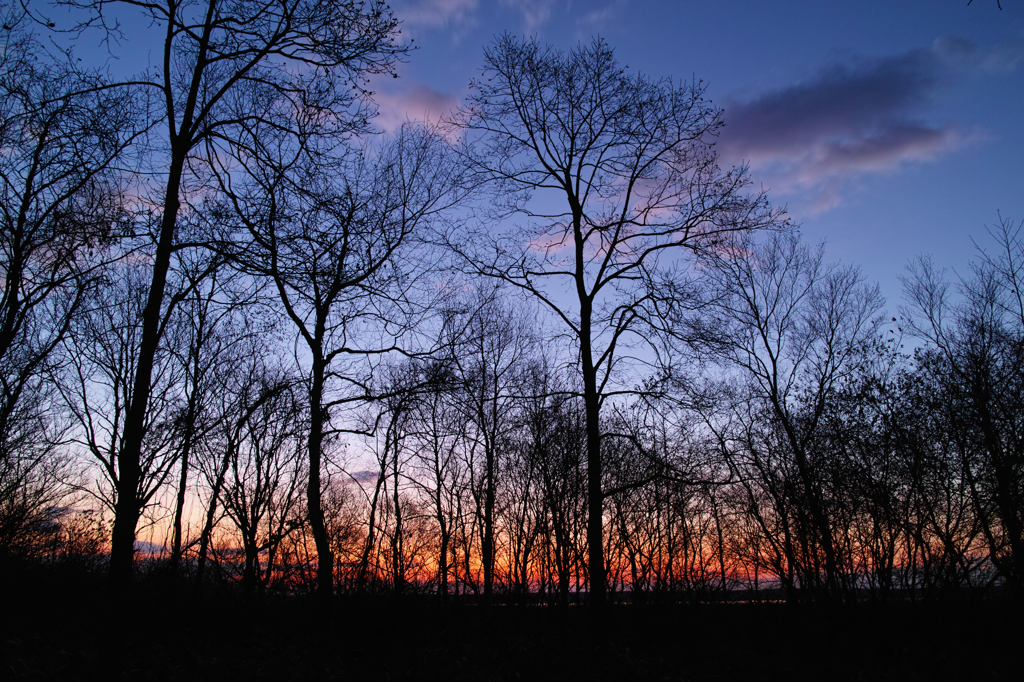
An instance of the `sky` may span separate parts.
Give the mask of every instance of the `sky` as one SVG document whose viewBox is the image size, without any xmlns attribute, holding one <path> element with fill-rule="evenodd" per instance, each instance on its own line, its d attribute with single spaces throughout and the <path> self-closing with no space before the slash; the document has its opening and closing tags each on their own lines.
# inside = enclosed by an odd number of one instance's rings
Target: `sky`
<svg viewBox="0 0 1024 682">
<path fill-rule="evenodd" d="M 529 37 L 565 50 L 602 36 L 631 71 L 679 80 L 704 79 L 709 97 L 724 110 L 725 127 L 717 144 L 724 164 L 749 163 L 754 185 L 766 187 L 774 204 L 787 207 L 808 242 L 826 241 L 828 258 L 860 265 L 868 279 L 879 283 L 895 315 L 901 299 L 900 276 L 910 259 L 927 252 L 940 265 L 965 274 L 974 249 L 972 238 L 986 245 L 986 227 L 1003 217 L 1024 222 L 1024 0 L 973 0 L 777 0 L 390 0 L 406 39 L 416 48 L 398 68 L 399 79 L 384 78 L 373 84 L 381 128 L 393 131 L 405 118 L 441 117 L 464 101 L 470 80 L 480 72 L 484 47 L 504 32 Z M 153 46 L 144 42 L 133 59 L 126 45 L 123 70 L 144 68 Z"/>
<path fill-rule="evenodd" d="M 479 73 L 484 47 L 505 31 L 566 50 L 601 36 L 631 71 L 679 80 L 704 79 L 711 100 L 724 110 L 725 127 L 717 144 L 724 164 L 748 163 L 754 184 L 768 189 L 773 204 L 785 206 L 809 242 L 826 241 L 828 259 L 858 264 L 868 279 L 879 283 L 894 315 L 902 297 L 899 279 L 911 257 L 930 253 L 937 264 L 964 275 L 976 243 L 991 244 L 985 229 L 1003 217 L 1024 221 L 1024 0 L 973 0 L 875 0 L 828 2 L 805 0 L 589 0 L 391 0 L 405 39 L 416 48 L 398 69 L 399 79 L 386 78 L 373 85 L 380 110 L 378 125 L 391 130 L 407 118 L 437 118 L 463 102 L 470 79 Z"/>
</svg>

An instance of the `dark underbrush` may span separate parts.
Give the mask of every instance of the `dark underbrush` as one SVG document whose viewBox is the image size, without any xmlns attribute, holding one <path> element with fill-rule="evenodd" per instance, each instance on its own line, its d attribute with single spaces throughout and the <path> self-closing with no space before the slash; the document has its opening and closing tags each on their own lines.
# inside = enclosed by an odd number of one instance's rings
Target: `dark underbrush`
<svg viewBox="0 0 1024 682">
<path fill-rule="evenodd" d="M 338 598 L 328 622 L 304 598 L 246 598 L 226 591 L 203 594 L 162 584 L 141 584 L 127 603 L 113 598 L 101 579 L 76 571 L 55 572 L 40 570 L 9 572 L 0 588 L 0 679 L 25 680 L 407 680 L 813 680 L 1016 680 L 1022 636 L 1021 609 L 1005 601 L 957 601 L 830 607 L 771 604 L 719 604 L 646 607 L 614 606 L 598 617 L 585 608 L 442 606 L 428 601 L 362 601 Z"/>
</svg>

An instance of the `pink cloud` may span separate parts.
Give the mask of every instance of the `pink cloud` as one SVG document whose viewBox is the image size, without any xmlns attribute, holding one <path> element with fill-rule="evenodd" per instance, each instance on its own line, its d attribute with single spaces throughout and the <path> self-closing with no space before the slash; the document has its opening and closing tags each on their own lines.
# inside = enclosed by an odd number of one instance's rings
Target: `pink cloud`
<svg viewBox="0 0 1024 682">
<path fill-rule="evenodd" d="M 907 125 L 856 138 L 815 141 L 799 152 L 786 155 L 752 155 L 750 160 L 756 171 L 772 180 L 772 190 L 790 193 L 831 184 L 833 197 L 829 201 L 830 206 L 838 205 L 839 199 L 835 181 L 866 174 L 894 171 L 907 164 L 930 162 L 942 155 L 982 137 L 982 133 L 966 133 L 954 128 L 943 129 L 924 126 Z"/>
<path fill-rule="evenodd" d="M 569 245 L 569 236 L 567 232 L 557 234 L 542 234 L 534 237 L 528 241 L 527 246 L 530 250 L 546 252 L 547 254 L 558 253 Z"/>
<path fill-rule="evenodd" d="M 378 93 L 373 96 L 378 106 L 378 115 L 374 121 L 377 126 L 388 132 L 393 132 L 407 121 L 420 121 L 436 123 L 443 117 L 449 116 L 460 104 L 457 98 L 451 95 L 443 94 L 421 85 L 408 90 L 392 93 Z"/>
</svg>

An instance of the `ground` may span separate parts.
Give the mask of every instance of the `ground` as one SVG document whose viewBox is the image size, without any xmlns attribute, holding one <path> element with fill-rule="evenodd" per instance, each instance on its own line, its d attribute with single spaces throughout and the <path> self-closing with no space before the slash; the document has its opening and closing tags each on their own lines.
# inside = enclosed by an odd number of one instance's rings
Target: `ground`
<svg viewBox="0 0 1024 682">
<path fill-rule="evenodd" d="M 35 680 L 501 680 L 1017 680 L 1023 631 L 1020 607 L 1006 601 L 962 599 L 928 603 L 861 604 L 828 608 L 779 604 L 684 604 L 642 607 L 617 605 L 598 618 L 584 608 L 450 606 L 444 609 L 432 601 L 339 599 L 326 627 L 305 598 L 248 599 L 227 591 L 202 594 L 165 585 L 140 587 L 133 596 L 129 619 L 99 578 L 50 574 L 4 581 L 0 590 L 0 679 Z"/>
</svg>

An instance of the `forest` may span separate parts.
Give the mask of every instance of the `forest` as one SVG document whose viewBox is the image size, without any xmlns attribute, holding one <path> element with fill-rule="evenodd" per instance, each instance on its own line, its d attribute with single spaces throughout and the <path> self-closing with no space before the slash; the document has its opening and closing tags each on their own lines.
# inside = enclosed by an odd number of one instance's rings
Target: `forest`
<svg viewBox="0 0 1024 682">
<path fill-rule="evenodd" d="M 955 276 L 923 254 L 907 264 L 902 303 L 889 304 L 855 265 L 834 261 L 755 186 L 746 167 L 722 167 L 715 146 L 724 114 L 706 99 L 706 83 L 633 74 L 599 38 L 565 52 L 505 33 L 488 45 L 466 103 L 437 124 L 409 122 L 392 134 L 376 130 L 373 82 L 415 55 L 399 35 L 401 22 L 383 2 L 65 1 L 75 24 L 56 27 L 40 4 L 5 3 L 0 73 L 0 222 L 0 571 L 46 590 L 65 579 L 128 601 L 152 588 L 253 604 L 415 604 L 419 608 L 535 606 L 590 609 L 787 603 L 792 606 L 1020 603 L 1024 569 L 1024 221 L 997 215 L 965 272 Z M 75 57 L 76 40 L 121 30 L 105 9 L 116 4 L 166 31 L 162 55 L 128 76 Z"/>
</svg>

